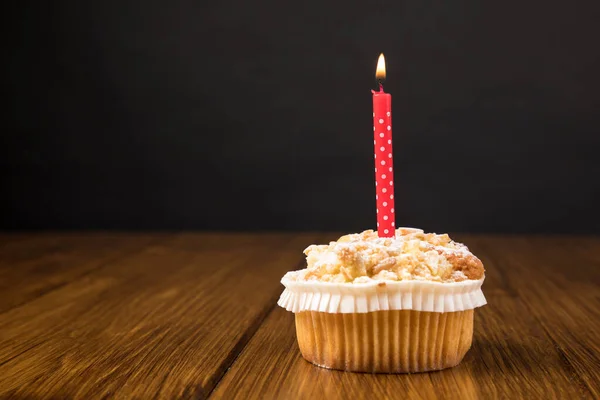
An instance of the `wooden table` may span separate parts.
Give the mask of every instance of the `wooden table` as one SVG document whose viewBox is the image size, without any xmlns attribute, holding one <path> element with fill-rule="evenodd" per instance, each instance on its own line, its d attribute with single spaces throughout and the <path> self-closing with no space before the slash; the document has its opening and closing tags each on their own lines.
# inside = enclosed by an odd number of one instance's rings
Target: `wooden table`
<svg viewBox="0 0 600 400">
<path fill-rule="evenodd" d="M 600 398 L 600 237 L 485 236 L 455 235 L 455 239 L 465 242 L 482 260 L 487 270 L 484 291 L 490 304 L 476 311 L 473 347 L 459 366 L 439 372 L 408 375 L 373 375 L 324 370 L 302 360 L 296 344 L 293 315 L 275 305 L 282 290 L 279 280 L 285 271 L 304 267 L 303 249 L 310 243 L 325 242 L 337 236 L 333 234 L 228 234 L 174 233 L 170 234 L 62 233 L 54 234 L 0 234 L 0 398 L 202 398 L 330 398 L 483 398 L 571 399 Z"/>
</svg>

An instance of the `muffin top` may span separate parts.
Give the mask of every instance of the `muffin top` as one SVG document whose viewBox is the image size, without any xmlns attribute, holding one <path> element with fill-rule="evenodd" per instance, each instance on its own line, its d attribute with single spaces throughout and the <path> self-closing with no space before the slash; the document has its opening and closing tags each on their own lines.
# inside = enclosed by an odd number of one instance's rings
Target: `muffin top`
<svg viewBox="0 0 600 400">
<path fill-rule="evenodd" d="M 405 228 L 397 228 L 395 238 L 381 238 L 372 230 L 367 230 L 361 233 L 345 235 L 327 245 L 311 245 L 303 251 L 307 257 L 307 269 L 288 272 L 284 278 L 299 281 L 315 281 L 345 283 L 364 283 L 373 280 L 389 280 L 393 281 L 414 280 L 423 280 L 448 283 L 484 278 L 484 268 L 482 263 L 465 245 L 452 241 L 447 234 L 424 233 L 421 229 Z"/>
</svg>

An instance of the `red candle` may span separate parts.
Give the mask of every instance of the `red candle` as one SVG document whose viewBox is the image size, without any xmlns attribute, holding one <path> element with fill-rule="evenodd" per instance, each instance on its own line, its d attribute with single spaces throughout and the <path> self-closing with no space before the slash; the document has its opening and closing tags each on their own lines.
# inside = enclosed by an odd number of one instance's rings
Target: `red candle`
<svg viewBox="0 0 600 400">
<path fill-rule="evenodd" d="M 375 160 L 376 191 L 377 219 L 378 237 L 395 237 L 395 231 L 394 184 L 393 173 L 392 133 L 391 110 L 391 95 L 383 91 L 382 83 L 385 79 L 385 60 L 383 54 L 380 54 L 377 66 L 376 77 L 379 84 L 379 91 L 372 91 L 373 97 L 373 108 Z"/>
</svg>

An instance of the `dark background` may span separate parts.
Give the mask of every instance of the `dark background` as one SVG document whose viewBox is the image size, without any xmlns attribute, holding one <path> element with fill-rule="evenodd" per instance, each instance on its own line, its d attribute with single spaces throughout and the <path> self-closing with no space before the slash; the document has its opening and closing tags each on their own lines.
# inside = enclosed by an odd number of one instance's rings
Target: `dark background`
<svg viewBox="0 0 600 400">
<path fill-rule="evenodd" d="M 439 231 L 536 232 L 600 232 L 600 149 L 599 76 L 600 1 L 429 1 L 403 0 L 364 2 L 321 1 L 121 1 L 97 2 L 75 1 L 39 2 L 23 1 L 5 13 L 3 90 L 8 99 L 0 148 L 1 173 L 0 229 L 296 229 L 357 231 L 375 226 L 371 89 L 378 52 L 385 52 L 388 65 L 387 91 L 393 94 L 397 224 Z"/>
</svg>

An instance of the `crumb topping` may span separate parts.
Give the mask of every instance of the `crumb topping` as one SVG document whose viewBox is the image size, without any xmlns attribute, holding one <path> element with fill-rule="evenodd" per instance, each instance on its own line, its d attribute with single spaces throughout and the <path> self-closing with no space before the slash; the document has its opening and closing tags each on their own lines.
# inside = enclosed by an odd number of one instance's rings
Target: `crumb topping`
<svg viewBox="0 0 600 400">
<path fill-rule="evenodd" d="M 381 238 L 372 230 L 367 230 L 361 233 L 345 235 L 327 245 L 311 245 L 303 251 L 307 257 L 307 269 L 289 272 L 285 277 L 292 280 L 315 280 L 327 282 L 352 283 L 368 282 L 372 280 L 390 280 L 394 281 L 411 280 L 425 280 L 441 282 L 457 282 L 469 279 L 481 279 L 484 275 L 483 263 L 463 244 L 454 241 L 446 234 L 424 233 L 421 229 L 405 228 L 397 228 L 395 238 Z"/>
</svg>

